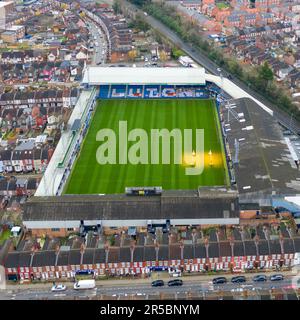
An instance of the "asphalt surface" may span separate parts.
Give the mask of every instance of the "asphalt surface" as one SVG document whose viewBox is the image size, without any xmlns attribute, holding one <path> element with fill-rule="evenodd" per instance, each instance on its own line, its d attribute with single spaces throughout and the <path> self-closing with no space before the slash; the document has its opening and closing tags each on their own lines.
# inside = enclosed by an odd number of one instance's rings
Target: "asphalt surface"
<svg viewBox="0 0 300 320">
<path fill-rule="evenodd" d="M 143 15 L 145 20 L 152 28 L 156 30 L 175 44 L 194 60 L 199 64 L 205 68 L 209 73 L 216 75 L 220 75 L 219 67 L 200 51 L 197 49 L 195 49 L 190 45 L 181 40 L 179 36 L 163 24 L 156 19 L 151 16 L 143 14 L 143 11 L 131 4 L 126 1 L 126 6 L 132 10 L 132 12 L 138 12 Z M 292 115 L 290 115 L 283 111 L 273 104 L 268 101 L 263 97 L 255 91 L 250 88 L 243 82 L 236 78 L 233 75 L 231 81 L 258 100 L 265 104 L 267 106 L 274 111 L 274 116 L 278 121 L 278 122 L 287 127 L 290 127 L 291 131 L 296 134 L 300 133 L 300 124 L 294 120 Z M 223 75 L 228 74 L 227 72 L 223 72 Z"/>
<path fill-rule="evenodd" d="M 241 295 L 243 290 L 251 291 L 259 296 L 259 292 L 267 290 L 288 288 L 292 283 L 292 277 L 288 276 L 282 281 L 253 282 L 252 277 L 248 277 L 246 283 L 238 284 L 231 283 L 229 278 L 227 284 L 213 285 L 211 281 L 187 280 L 183 279 L 183 286 L 167 287 L 167 279 L 164 287 L 151 287 L 151 283 L 135 284 L 133 280 L 132 284 L 122 284 L 116 280 L 116 285 L 106 284 L 98 285 L 95 289 L 74 291 L 72 284 L 67 285 L 67 290 L 63 292 L 51 292 L 51 284 L 45 284 L 43 288 L 34 288 L 34 285 L 28 288 L 23 289 L 19 287 L 13 290 L 0 291 L 0 300 L 40 300 L 81 299 L 79 298 L 96 299 L 104 296 L 110 299 L 125 299 L 128 297 L 139 297 L 146 300 L 151 296 L 160 296 L 164 295 L 178 297 L 176 296 L 186 297 L 190 294 L 197 294 L 200 298 L 208 294 L 213 294 L 217 295 L 218 291 L 232 295 L 236 294 Z"/>
<path fill-rule="evenodd" d="M 89 21 L 90 28 L 89 29 L 93 39 L 94 47 L 94 52 L 93 59 L 91 65 L 92 66 L 102 65 L 106 63 L 107 57 L 107 44 L 105 40 L 105 37 L 100 28 L 96 26 L 96 24 L 90 20 Z M 99 64 L 97 63 L 102 62 Z"/>
</svg>

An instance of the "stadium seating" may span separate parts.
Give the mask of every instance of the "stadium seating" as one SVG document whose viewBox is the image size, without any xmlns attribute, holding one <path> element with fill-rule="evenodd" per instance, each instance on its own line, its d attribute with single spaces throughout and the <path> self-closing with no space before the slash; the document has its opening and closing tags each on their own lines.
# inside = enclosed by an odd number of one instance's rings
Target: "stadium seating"
<svg viewBox="0 0 300 320">
<path fill-rule="evenodd" d="M 215 83 L 207 82 L 207 90 L 208 90 L 217 94 L 219 94 L 221 92 L 221 88 L 214 84 Z"/>
<path fill-rule="evenodd" d="M 210 94 L 208 90 L 202 88 L 198 88 L 196 89 L 195 90 L 195 97 L 200 98 L 206 99 L 210 98 Z"/>
<path fill-rule="evenodd" d="M 164 98 L 177 98 L 176 92 L 176 88 L 173 86 L 162 86 L 161 91 L 161 97 Z"/>
<path fill-rule="evenodd" d="M 156 85 L 145 85 L 144 88 L 144 98 L 159 98 L 160 96 L 160 86 Z"/>
<path fill-rule="evenodd" d="M 111 98 L 122 98 L 126 97 L 126 85 L 112 85 L 111 88 L 111 95 L 110 93 Z"/>
<path fill-rule="evenodd" d="M 110 86 L 108 85 L 102 85 L 100 86 L 99 97 L 101 99 L 105 99 L 109 98 L 109 92 Z"/>
<path fill-rule="evenodd" d="M 100 85 L 99 96 L 100 99 L 119 98 L 137 99 L 166 98 L 174 98 L 191 99 L 195 98 L 204 99 L 215 98 L 219 97 L 219 102 L 227 98 L 221 94 L 222 90 L 214 84 L 208 82 L 206 86 L 192 86 L 184 85 L 180 86 L 162 85 L 121 85 Z"/>
<path fill-rule="evenodd" d="M 127 91 L 127 98 L 143 98 L 144 86 L 140 85 L 129 85 Z"/>
</svg>

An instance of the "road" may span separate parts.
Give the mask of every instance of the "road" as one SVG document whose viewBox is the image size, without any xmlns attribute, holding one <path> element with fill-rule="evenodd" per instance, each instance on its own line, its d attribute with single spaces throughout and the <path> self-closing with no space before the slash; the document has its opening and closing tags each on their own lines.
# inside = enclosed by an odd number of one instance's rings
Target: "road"
<svg viewBox="0 0 300 320">
<path fill-rule="evenodd" d="M 213 285 L 211 281 L 206 280 L 199 280 L 183 279 L 183 285 L 178 287 L 168 287 L 165 280 L 165 286 L 156 288 L 151 286 L 151 281 L 149 280 L 143 283 L 128 282 L 123 284 L 117 280 L 113 280 L 116 284 L 107 283 L 103 280 L 103 285 L 99 285 L 94 289 L 77 291 L 72 288 L 72 284 L 68 284 L 66 291 L 59 293 L 54 293 L 50 291 L 51 284 L 46 284 L 39 288 L 37 288 L 33 285 L 28 288 L 22 289 L 22 285 L 15 289 L 8 289 L 5 291 L 0 291 L 0 300 L 20 300 L 71 299 L 83 298 L 88 299 L 99 299 L 104 296 L 110 299 L 123 299 L 127 297 L 139 297 L 146 300 L 150 296 L 155 296 L 159 297 L 165 295 L 173 295 L 175 299 L 178 297 L 187 297 L 191 294 L 196 294 L 200 297 L 211 294 L 219 295 L 216 292 L 241 295 L 242 290 L 253 293 L 259 296 L 259 292 L 263 290 L 280 289 L 289 287 L 292 283 L 292 276 L 286 276 L 284 280 L 276 282 L 267 281 L 265 282 L 253 282 L 251 277 L 247 277 L 247 282 L 243 284 L 232 284 L 229 279 L 226 284 L 218 285 Z"/>
<path fill-rule="evenodd" d="M 103 33 L 99 27 L 93 22 L 90 19 L 88 20 L 90 33 L 92 35 L 94 46 L 94 52 L 93 59 L 91 65 L 91 66 L 102 65 L 106 63 L 107 55 L 107 44 L 105 40 L 105 37 Z"/>
<path fill-rule="evenodd" d="M 209 73 L 216 75 L 220 75 L 219 67 L 205 55 L 200 51 L 195 49 L 190 45 L 181 40 L 179 36 L 163 24 L 153 17 L 148 15 L 144 15 L 143 11 L 137 8 L 137 7 L 126 1 L 125 0 L 127 9 L 133 12 L 138 12 L 143 16 L 145 20 L 152 28 L 156 30 L 172 42 L 181 49 L 194 60 L 199 64 L 205 68 Z M 250 88 L 243 82 L 236 78 L 237 77 L 232 76 L 232 81 L 242 89 L 248 93 L 274 111 L 274 117 L 282 124 L 286 126 L 290 127 L 294 134 L 298 134 L 300 131 L 300 124 L 295 121 L 292 116 L 283 111 L 273 104 L 268 101 L 263 97 L 255 91 Z M 224 74 L 228 74 L 226 71 Z"/>
</svg>

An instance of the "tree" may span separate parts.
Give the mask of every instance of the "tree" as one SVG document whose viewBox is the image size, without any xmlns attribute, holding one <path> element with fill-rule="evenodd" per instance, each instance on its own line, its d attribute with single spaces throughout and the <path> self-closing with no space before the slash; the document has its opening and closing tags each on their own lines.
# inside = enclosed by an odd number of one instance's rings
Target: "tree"
<svg viewBox="0 0 300 320">
<path fill-rule="evenodd" d="M 130 28 L 135 28 L 145 32 L 149 30 L 150 28 L 147 22 L 146 23 L 141 14 L 137 14 L 134 20 L 133 19 L 129 25 Z"/>
<path fill-rule="evenodd" d="M 259 77 L 264 80 L 268 83 L 268 82 L 273 80 L 274 78 L 274 74 L 272 70 L 267 62 L 266 62 L 261 66 L 259 67 L 258 72 Z"/>
<path fill-rule="evenodd" d="M 130 60 L 134 61 L 137 56 L 137 51 L 133 49 L 134 50 L 132 50 L 128 52 L 128 56 Z"/>
<path fill-rule="evenodd" d="M 179 57 L 184 55 L 183 51 L 180 51 L 182 50 L 176 48 L 172 48 L 172 57 L 176 59 L 180 58 Z"/>
<path fill-rule="evenodd" d="M 160 60 L 163 62 L 167 61 L 168 58 L 166 52 L 163 50 L 162 50 L 159 52 Z"/>
<path fill-rule="evenodd" d="M 150 0 L 131 0 L 129 1 L 136 5 L 141 7 L 151 2 Z"/>
<path fill-rule="evenodd" d="M 230 59 L 228 59 L 226 63 L 227 65 L 228 71 L 233 74 L 239 77 L 242 77 L 243 75 L 243 70 L 239 63 L 237 61 Z"/>
<path fill-rule="evenodd" d="M 119 14 L 122 13 L 121 4 L 120 0 L 114 0 L 112 8 L 113 8 L 115 14 Z"/>
</svg>

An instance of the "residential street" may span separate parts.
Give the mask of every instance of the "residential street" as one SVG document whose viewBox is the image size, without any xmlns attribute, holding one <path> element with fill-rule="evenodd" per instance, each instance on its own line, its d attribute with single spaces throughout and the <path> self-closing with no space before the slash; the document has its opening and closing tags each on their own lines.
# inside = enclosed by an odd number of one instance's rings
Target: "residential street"
<svg viewBox="0 0 300 320">
<path fill-rule="evenodd" d="M 107 45 L 105 41 L 105 37 L 100 28 L 95 25 L 90 19 L 89 21 L 90 28 L 90 32 L 94 40 L 93 39 L 94 47 L 94 52 L 93 59 L 91 65 L 92 66 L 100 65 L 105 64 L 106 60 L 107 50 Z"/>
<path fill-rule="evenodd" d="M 285 273 L 285 277 L 284 281 L 272 282 L 269 280 L 265 282 L 253 282 L 253 278 L 254 274 L 246 276 L 248 282 L 241 284 L 235 284 L 230 282 L 231 276 L 226 276 L 228 283 L 214 286 L 212 283 L 213 276 L 185 276 L 181 278 L 183 281 L 183 286 L 175 287 L 168 287 L 167 282 L 172 279 L 165 273 L 152 275 L 152 279 L 141 279 L 107 280 L 97 281 L 97 288 L 90 290 L 85 290 L 77 291 L 73 289 L 73 283 L 65 283 L 67 287 L 66 291 L 59 293 L 55 293 L 51 292 L 51 283 L 46 284 L 16 285 L 9 285 L 5 291 L 0 291 L 0 300 L 20 300 L 43 299 L 71 299 L 78 298 L 99 299 L 105 297 L 108 299 L 123 299 L 127 297 L 141 297 L 148 300 L 150 295 L 158 298 L 163 295 L 179 295 L 186 296 L 192 294 L 201 297 L 210 294 L 218 295 L 219 292 L 242 295 L 243 290 L 259 296 L 261 291 L 266 291 L 278 289 L 288 289 L 292 283 L 292 277 L 291 273 Z M 151 282 L 159 278 L 165 281 L 165 287 L 151 287 Z M 267 274 L 268 277 L 275 273 Z"/>
</svg>

